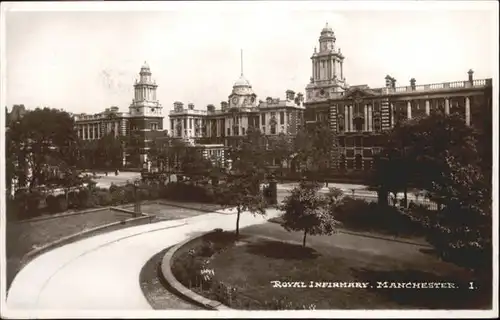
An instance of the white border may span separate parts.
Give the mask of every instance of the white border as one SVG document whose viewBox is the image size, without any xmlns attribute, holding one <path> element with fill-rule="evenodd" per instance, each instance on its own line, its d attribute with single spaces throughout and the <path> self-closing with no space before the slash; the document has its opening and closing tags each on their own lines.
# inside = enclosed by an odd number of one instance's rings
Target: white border
<svg viewBox="0 0 500 320">
<path fill-rule="evenodd" d="M 5 108 L 6 81 L 5 62 L 5 11 L 119 11 L 192 10 L 208 12 L 212 10 L 246 10 L 250 9 L 283 10 L 360 11 L 409 10 L 413 11 L 442 10 L 490 10 L 495 14 L 494 37 L 496 55 L 492 55 L 493 63 L 495 67 L 493 79 L 493 193 L 493 213 L 498 211 L 498 173 L 498 70 L 498 2 L 494 1 L 335 1 L 298 1 L 228 2 L 224 1 L 216 2 L 85 2 L 1 2 L 0 77 L 0 105 Z M 221 318 L 231 317 L 240 318 L 258 317 L 281 318 L 321 318 L 334 317 L 357 318 L 465 318 L 473 317 L 486 318 L 498 316 L 498 216 L 493 214 L 493 255 L 494 271 L 493 310 L 479 311 L 466 311 L 460 310 L 438 311 L 405 310 L 391 311 L 374 310 L 338 311 L 281 311 L 216 311 L 212 312 L 202 311 L 125 311 L 121 310 L 111 311 L 22 311 L 7 310 L 5 287 L 5 240 L 0 247 L 0 292 L 2 317 L 24 318 L 28 317 L 45 318 L 105 318 L 109 317 L 128 318 L 155 318 L 186 317 Z M 3 240 L 5 235 L 5 166 L 0 164 L 0 230 Z M 0 111 L 0 159 L 5 159 L 5 150 L 4 137 L 5 133 L 4 118 L 5 110 Z"/>
</svg>

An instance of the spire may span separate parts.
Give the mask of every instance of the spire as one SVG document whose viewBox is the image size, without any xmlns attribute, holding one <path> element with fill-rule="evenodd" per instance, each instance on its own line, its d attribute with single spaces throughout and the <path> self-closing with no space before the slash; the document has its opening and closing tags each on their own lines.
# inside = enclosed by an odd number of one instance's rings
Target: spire
<svg viewBox="0 0 500 320">
<path fill-rule="evenodd" d="M 241 48 L 241 76 L 243 76 L 243 51 Z"/>
</svg>

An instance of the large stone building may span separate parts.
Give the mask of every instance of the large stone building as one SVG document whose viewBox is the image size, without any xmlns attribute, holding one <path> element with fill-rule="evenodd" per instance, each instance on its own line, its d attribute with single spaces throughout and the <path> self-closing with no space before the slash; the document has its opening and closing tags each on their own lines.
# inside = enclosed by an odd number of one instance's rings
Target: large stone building
<svg viewBox="0 0 500 320">
<path fill-rule="evenodd" d="M 474 79 L 472 69 L 468 73 L 468 77 L 459 81 L 417 85 L 416 80 L 412 78 L 408 85 L 396 86 L 396 80 L 388 74 L 385 78 L 385 86 L 378 88 L 370 88 L 366 85 L 348 86 L 345 80 L 343 65 L 344 57 L 336 46 L 334 32 L 327 24 L 319 37 L 320 49 L 317 53 L 315 48 L 312 58 L 312 76 L 306 88 L 305 117 L 306 123 L 313 124 L 326 121 L 338 137 L 332 157 L 331 167 L 338 173 L 362 172 L 371 169 L 374 155 L 380 151 L 382 132 L 390 129 L 400 120 L 439 112 L 460 114 L 469 126 L 479 122 L 479 115 L 484 107 L 491 104 L 492 79 Z"/>
<path fill-rule="evenodd" d="M 138 159 L 134 159 L 129 152 L 124 155 L 124 165 L 128 164 L 133 166 L 142 165 L 147 162 L 147 155 L 148 143 L 152 141 L 158 136 L 162 136 L 166 134 L 163 130 L 163 123 L 162 106 L 159 102 L 156 95 L 157 83 L 152 80 L 150 69 L 146 61 L 139 72 L 139 80 L 136 80 L 134 86 L 134 96 L 128 112 L 119 112 L 119 107 L 113 107 L 105 109 L 105 111 L 95 114 L 83 114 L 74 115 L 78 136 L 84 140 L 92 140 L 99 139 L 107 134 L 112 134 L 116 137 L 135 137 L 130 140 L 129 147 L 139 150 Z"/>
<path fill-rule="evenodd" d="M 214 105 L 210 104 L 204 109 L 195 109 L 194 104 L 189 103 L 185 109 L 183 102 L 175 102 L 173 110 L 169 113 L 171 133 L 172 137 L 205 142 L 223 144 L 228 147 L 236 138 L 244 136 L 250 127 L 258 128 L 263 133 L 267 135 L 277 135 L 281 134 L 292 135 L 296 133 L 303 120 L 303 97 L 301 93 L 296 94 L 291 90 L 287 90 L 285 99 L 267 97 L 265 101 L 259 100 L 250 83 L 244 76 L 242 71 L 240 77 L 234 84 L 228 100 L 220 102 L 220 109 L 216 109 Z"/>
</svg>

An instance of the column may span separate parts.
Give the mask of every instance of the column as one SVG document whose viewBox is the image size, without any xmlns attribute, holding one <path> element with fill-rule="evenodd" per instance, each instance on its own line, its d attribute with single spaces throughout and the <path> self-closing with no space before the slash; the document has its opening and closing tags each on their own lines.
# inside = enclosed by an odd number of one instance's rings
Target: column
<svg viewBox="0 0 500 320">
<path fill-rule="evenodd" d="M 469 97 L 465 97 L 465 119 L 466 125 L 470 126 L 470 99 Z"/>
<path fill-rule="evenodd" d="M 396 116 L 395 118 L 395 113 L 394 104 L 390 103 L 390 110 L 391 124 L 391 128 L 393 128 L 395 124 Z"/>
<path fill-rule="evenodd" d="M 368 105 L 364 105 L 364 124 L 363 131 L 368 131 Z"/>
<path fill-rule="evenodd" d="M 353 130 L 353 105 L 349 105 L 349 126 L 351 133 Z"/>
<path fill-rule="evenodd" d="M 407 104 L 407 118 L 410 119 L 412 118 L 412 113 L 411 106 L 412 108 L 411 101 L 408 101 Z"/>
<path fill-rule="evenodd" d="M 368 131 L 373 131 L 373 123 L 372 119 L 373 115 L 373 107 L 372 105 L 368 105 Z"/>
<path fill-rule="evenodd" d="M 333 62 L 333 75 L 336 75 L 336 62 L 334 58 L 332 56 Z"/>
<path fill-rule="evenodd" d="M 315 62 L 313 59 L 312 64 L 312 74 L 311 76 L 314 80 L 315 78 Z"/>
<path fill-rule="evenodd" d="M 340 62 L 340 67 L 341 75 L 341 79 L 343 79 L 343 62 Z"/>
<path fill-rule="evenodd" d="M 425 111 L 426 115 L 430 115 L 430 104 L 429 100 L 425 100 Z"/>
<path fill-rule="evenodd" d="M 449 103 L 449 99 L 447 98 L 445 98 L 445 113 L 447 116 L 450 112 Z"/>
<path fill-rule="evenodd" d="M 344 130 L 345 132 L 349 132 L 348 120 L 349 116 L 348 107 L 346 104 L 344 107 Z"/>
</svg>

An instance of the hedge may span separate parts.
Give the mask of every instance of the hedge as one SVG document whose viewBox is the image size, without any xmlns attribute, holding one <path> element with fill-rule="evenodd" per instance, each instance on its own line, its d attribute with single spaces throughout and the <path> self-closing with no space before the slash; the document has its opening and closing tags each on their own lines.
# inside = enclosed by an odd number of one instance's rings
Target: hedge
<svg viewBox="0 0 500 320">
<path fill-rule="evenodd" d="M 162 198 L 179 201 L 186 201 L 211 203 L 215 201 L 215 188 L 210 184 L 200 184 L 196 185 L 190 182 L 172 182 L 165 185 L 152 181 L 147 183 L 141 182 L 137 187 L 133 184 L 129 183 L 123 186 L 111 185 L 109 189 L 97 188 L 94 186 L 83 188 L 78 191 L 70 191 L 67 196 L 63 194 L 57 195 L 46 195 L 36 192 L 18 192 L 14 198 L 8 201 L 8 218 L 11 220 L 20 220 L 38 216 L 47 213 L 52 214 L 64 212 L 68 209 L 80 210 L 104 206 L 117 206 L 135 202 L 136 197 L 141 200 L 154 200 Z M 46 207 L 40 207 L 40 203 L 45 200 Z"/>
</svg>

